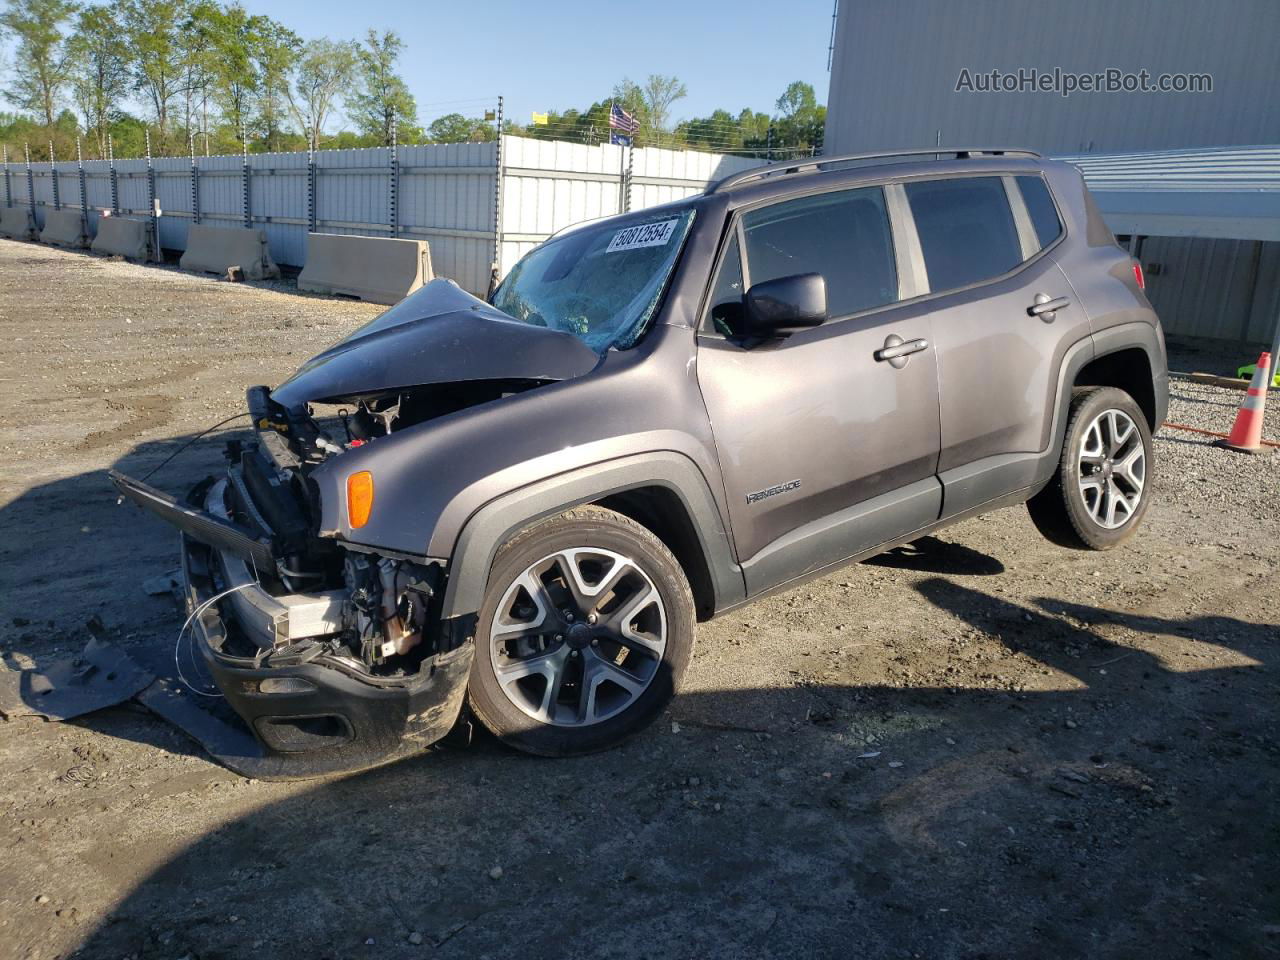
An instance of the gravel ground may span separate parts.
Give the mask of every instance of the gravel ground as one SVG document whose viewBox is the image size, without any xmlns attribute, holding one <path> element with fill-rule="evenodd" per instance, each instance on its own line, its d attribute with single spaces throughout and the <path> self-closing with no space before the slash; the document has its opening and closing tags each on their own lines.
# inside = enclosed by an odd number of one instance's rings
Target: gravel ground
<svg viewBox="0 0 1280 960">
<path fill-rule="evenodd" d="M 180 733 L 138 707 L 113 708 L 70 723 L 0 722 L 0 957 L 276 958 L 673 957 L 1275 957 L 1280 955 L 1280 699 L 1277 681 L 1277 459 L 1227 454 L 1194 434 L 1163 431 L 1156 440 L 1157 497 L 1138 538 L 1107 555 L 1062 551 L 1041 540 L 1020 507 L 979 518 L 701 626 L 687 688 L 659 723 L 618 750 L 569 762 L 528 759 L 464 730 L 441 750 L 370 773 L 287 785 L 244 780 L 213 764 Z M 0 651 L 14 668 L 79 650 L 92 615 L 139 659 L 171 651 L 180 618 L 164 599 L 143 595 L 141 580 L 173 569 L 174 539 L 159 525 L 115 505 L 102 471 L 114 464 L 144 470 L 208 424 L 240 411 L 246 384 L 277 382 L 302 360 L 377 312 L 376 308 L 0 240 L 0 448 Z M 1241 393 L 1175 381 L 1170 420 L 1228 430 Z M 215 463 L 217 444 L 200 444 L 156 478 L 177 489 Z M 1280 438 L 1280 403 L 1272 403 L 1266 434 Z"/>
</svg>

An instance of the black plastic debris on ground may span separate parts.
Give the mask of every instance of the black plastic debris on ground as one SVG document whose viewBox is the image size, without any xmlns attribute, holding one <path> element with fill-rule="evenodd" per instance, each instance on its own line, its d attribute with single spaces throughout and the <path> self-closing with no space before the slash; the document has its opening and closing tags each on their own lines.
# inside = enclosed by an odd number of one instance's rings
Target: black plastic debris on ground
<svg viewBox="0 0 1280 960">
<path fill-rule="evenodd" d="M 0 664 L 0 712 L 7 721 L 28 715 L 54 721 L 66 720 L 121 703 L 135 696 L 154 681 L 154 676 L 136 664 L 123 650 L 106 639 L 98 622 L 90 621 L 90 633 L 94 634 L 80 655 L 24 670 L 12 670 Z"/>
</svg>

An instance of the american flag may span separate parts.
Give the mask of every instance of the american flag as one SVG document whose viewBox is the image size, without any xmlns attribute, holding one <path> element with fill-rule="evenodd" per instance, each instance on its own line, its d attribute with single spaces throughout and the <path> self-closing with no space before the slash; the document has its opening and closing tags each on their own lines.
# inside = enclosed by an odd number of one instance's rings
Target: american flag
<svg viewBox="0 0 1280 960">
<path fill-rule="evenodd" d="M 633 134 L 638 130 L 639 124 L 635 117 L 626 111 L 616 103 L 612 103 L 608 122 L 611 128 L 620 130 L 628 134 Z"/>
</svg>

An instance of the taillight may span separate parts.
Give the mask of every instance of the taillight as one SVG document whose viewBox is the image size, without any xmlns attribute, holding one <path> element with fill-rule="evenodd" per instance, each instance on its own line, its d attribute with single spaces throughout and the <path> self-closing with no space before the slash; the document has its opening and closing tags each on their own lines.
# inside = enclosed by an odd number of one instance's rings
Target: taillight
<svg viewBox="0 0 1280 960">
<path fill-rule="evenodd" d="M 371 512 L 374 494 L 373 480 L 370 471 L 360 471 L 349 476 L 347 480 L 347 508 L 349 525 L 353 530 L 362 527 L 367 523 Z"/>
<path fill-rule="evenodd" d="M 1140 289 L 1145 290 L 1145 279 L 1143 270 L 1140 262 L 1134 259 L 1133 264 L 1133 271 L 1135 279 Z"/>
</svg>

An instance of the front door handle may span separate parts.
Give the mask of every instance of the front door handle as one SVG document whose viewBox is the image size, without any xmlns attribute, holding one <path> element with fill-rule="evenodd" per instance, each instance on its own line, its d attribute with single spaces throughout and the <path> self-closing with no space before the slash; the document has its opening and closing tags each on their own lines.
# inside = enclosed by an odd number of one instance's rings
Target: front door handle
<svg viewBox="0 0 1280 960">
<path fill-rule="evenodd" d="M 1058 297 L 1054 298 L 1044 293 L 1037 293 L 1034 298 L 1034 303 L 1027 309 L 1030 315 L 1039 317 L 1047 322 L 1054 319 L 1057 311 L 1069 305 L 1070 301 L 1068 297 Z"/>
<path fill-rule="evenodd" d="M 874 356 L 875 361 L 886 361 L 896 369 L 901 369 L 907 364 L 909 355 L 925 350 L 929 347 L 929 343 L 926 339 L 920 338 L 905 341 L 899 335 L 891 334 L 886 338 L 883 349 L 875 351 Z"/>
</svg>

